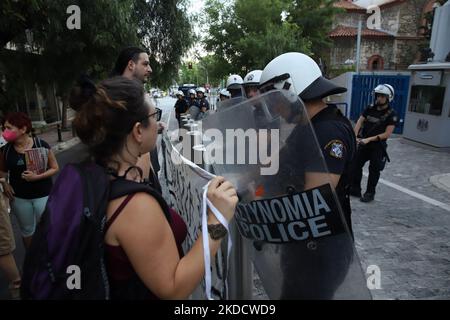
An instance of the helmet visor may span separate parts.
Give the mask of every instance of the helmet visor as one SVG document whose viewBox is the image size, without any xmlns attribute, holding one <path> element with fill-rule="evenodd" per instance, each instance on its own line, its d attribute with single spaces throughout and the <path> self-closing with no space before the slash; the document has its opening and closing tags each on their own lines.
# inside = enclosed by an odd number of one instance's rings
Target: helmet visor
<svg viewBox="0 0 450 320">
<path fill-rule="evenodd" d="M 259 86 L 259 90 L 261 94 L 262 94 L 269 91 L 276 90 L 275 85 L 275 84 L 279 82 L 284 81 L 290 78 L 290 74 L 289 73 L 285 73 L 285 74 L 280 75 L 273 78 L 260 85 Z"/>
</svg>

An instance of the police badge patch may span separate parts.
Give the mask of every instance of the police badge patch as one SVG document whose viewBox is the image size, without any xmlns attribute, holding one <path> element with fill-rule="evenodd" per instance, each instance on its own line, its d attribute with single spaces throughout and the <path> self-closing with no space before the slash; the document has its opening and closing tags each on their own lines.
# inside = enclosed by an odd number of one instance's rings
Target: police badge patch
<svg viewBox="0 0 450 320">
<path fill-rule="evenodd" d="M 340 159 L 344 158 L 343 157 L 344 149 L 345 148 L 343 142 L 339 140 L 332 140 L 325 146 L 325 150 L 330 150 L 330 155 L 335 158 Z"/>
</svg>

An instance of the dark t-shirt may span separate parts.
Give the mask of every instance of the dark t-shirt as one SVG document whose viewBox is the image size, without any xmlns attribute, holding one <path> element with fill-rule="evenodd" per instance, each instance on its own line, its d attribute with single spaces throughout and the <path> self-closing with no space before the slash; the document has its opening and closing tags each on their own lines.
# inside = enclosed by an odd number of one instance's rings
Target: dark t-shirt
<svg viewBox="0 0 450 320">
<path fill-rule="evenodd" d="M 398 121 L 398 117 L 394 109 L 390 107 L 383 110 L 377 110 L 377 106 L 369 106 L 363 111 L 362 115 L 365 119 L 361 133 L 362 137 L 366 138 L 384 133 L 387 126 L 396 125 Z M 380 124 L 380 120 L 384 122 Z"/>
<path fill-rule="evenodd" d="M 1 150 L 5 161 L 5 165 L 9 175 L 10 184 L 14 190 L 16 197 L 24 199 L 33 199 L 45 197 L 49 195 L 52 187 L 52 179 L 50 178 L 40 180 L 32 182 L 28 182 L 21 177 L 22 173 L 26 170 L 25 155 L 17 152 L 12 144 L 8 143 Z M 32 148 L 42 147 L 51 150 L 51 147 L 43 140 L 35 138 Z"/>
<path fill-rule="evenodd" d="M 183 99 L 178 99 L 176 102 L 175 106 L 176 114 L 186 113 L 185 112 L 187 111 L 188 107 L 188 103 Z"/>
</svg>

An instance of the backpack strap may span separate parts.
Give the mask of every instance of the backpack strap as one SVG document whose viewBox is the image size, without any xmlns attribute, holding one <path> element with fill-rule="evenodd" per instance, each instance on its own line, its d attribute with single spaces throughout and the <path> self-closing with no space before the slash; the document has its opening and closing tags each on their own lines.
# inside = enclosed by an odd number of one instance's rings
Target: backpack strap
<svg viewBox="0 0 450 320">
<path fill-rule="evenodd" d="M 7 165 L 7 161 L 10 149 L 11 149 L 12 145 L 12 143 L 7 143 L 4 148 L 5 148 L 4 157 L 5 162 L 5 166 Z"/>
<path fill-rule="evenodd" d="M 134 194 L 129 194 L 120 205 L 116 210 L 111 217 L 106 223 L 104 231 L 105 235 L 106 234 L 110 227 L 118 217 L 123 210 L 129 202 L 134 196 L 136 194 L 132 193 Z"/>
<path fill-rule="evenodd" d="M 135 194 L 141 192 L 146 193 L 155 198 L 161 207 L 164 214 L 169 222 L 171 222 L 171 217 L 168 204 L 167 203 L 159 192 L 151 186 L 146 184 L 139 183 L 121 178 L 119 178 L 111 182 L 111 188 L 110 193 L 109 200 L 113 200 L 122 197 L 126 195 Z"/>
<path fill-rule="evenodd" d="M 34 139 L 33 137 L 34 144 L 37 146 L 35 147 L 42 148 L 42 143 L 40 139 L 36 137 Z"/>
</svg>

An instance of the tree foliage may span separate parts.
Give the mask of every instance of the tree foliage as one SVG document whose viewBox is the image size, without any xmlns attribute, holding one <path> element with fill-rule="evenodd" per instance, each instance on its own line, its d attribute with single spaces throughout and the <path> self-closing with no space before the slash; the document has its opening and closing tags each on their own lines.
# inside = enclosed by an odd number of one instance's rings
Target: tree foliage
<svg viewBox="0 0 450 320">
<path fill-rule="evenodd" d="M 301 34 L 298 34 L 299 37 L 303 37 L 309 39 L 312 53 L 317 57 L 323 56 L 323 51 L 330 49 L 331 42 L 327 34 L 332 30 L 333 16 L 341 10 L 333 7 L 334 0 L 294 0 L 289 7 L 289 19 L 292 23 L 303 27 Z"/>
<path fill-rule="evenodd" d="M 223 70 L 239 73 L 256 69 L 261 69 L 275 57 L 285 52 L 294 51 L 301 52 L 319 57 L 330 45 L 327 35 L 331 29 L 333 16 L 337 10 L 332 5 L 334 0 L 236 0 L 229 2 L 218 0 L 206 0 L 206 14 L 205 23 L 209 23 L 209 31 L 204 41 L 207 50 L 214 52 L 216 56 L 222 57 Z"/>
<path fill-rule="evenodd" d="M 123 0 L 119 1 L 101 0 L 26 0 L 22 1 L 2 0 L 0 7 L 0 45 L 0 78 L 6 79 L 0 99 L 2 109 L 12 108 L 12 101 L 17 100 L 17 95 L 23 94 L 23 83 L 38 84 L 43 87 L 56 83 L 57 95 L 65 101 L 72 85 L 81 73 L 87 73 L 96 80 L 101 80 L 108 75 L 121 49 L 127 46 L 140 46 L 149 51 L 153 71 L 152 84 L 163 86 L 171 84 L 171 79 L 175 77 L 182 56 L 192 43 L 190 35 L 191 23 L 185 12 L 185 0 Z M 79 6 L 81 13 L 81 29 L 68 30 L 66 23 L 70 15 L 66 9 L 71 5 Z M 16 50 L 7 50 L 4 45 L 9 42 L 14 43 Z"/>
<path fill-rule="evenodd" d="M 152 84 L 163 87 L 170 85 L 172 80 L 176 77 L 181 58 L 187 51 L 194 42 L 194 38 L 191 25 L 192 23 L 186 13 L 186 6 L 189 4 L 184 0 L 154 0 L 150 1 L 142 0 L 134 0 L 134 8 L 135 18 L 138 28 L 138 36 L 143 46 L 149 49 L 152 69 L 153 69 Z"/>
</svg>

